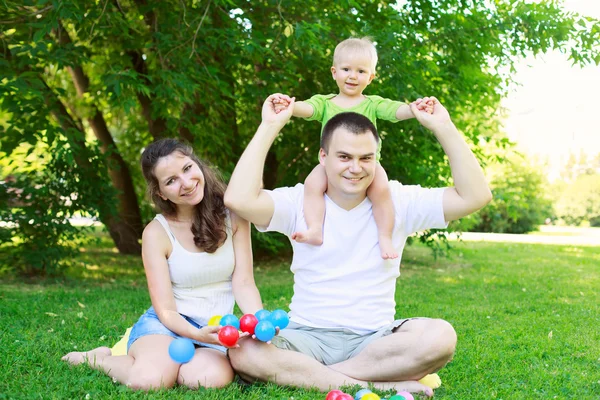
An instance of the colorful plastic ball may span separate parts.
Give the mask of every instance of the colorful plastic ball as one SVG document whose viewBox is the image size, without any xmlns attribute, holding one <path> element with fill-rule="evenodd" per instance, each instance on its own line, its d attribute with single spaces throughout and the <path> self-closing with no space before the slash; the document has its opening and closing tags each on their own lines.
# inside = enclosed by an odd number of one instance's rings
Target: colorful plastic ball
<svg viewBox="0 0 600 400">
<path fill-rule="evenodd" d="M 404 400 L 414 400 L 414 398 L 412 394 L 406 391 L 401 391 L 396 394 L 402 396 L 406 399 Z"/>
<path fill-rule="evenodd" d="M 339 390 L 331 390 L 327 395 L 325 400 L 336 400 L 338 399 L 340 395 L 344 394 L 345 393 Z"/>
<path fill-rule="evenodd" d="M 389 400 L 405 400 L 407 399 L 403 396 L 398 394 L 397 395 L 391 396 Z"/>
<path fill-rule="evenodd" d="M 252 335 L 255 333 L 255 328 L 258 322 L 259 322 L 257 318 L 252 314 L 246 314 L 240 318 L 240 329 L 242 332 L 246 332 Z"/>
<path fill-rule="evenodd" d="M 262 320 L 264 321 L 259 321 L 255 328 L 255 335 L 258 340 L 265 342 L 270 341 L 274 336 L 276 332 L 275 328 L 271 322 L 267 320 Z"/>
<path fill-rule="evenodd" d="M 344 393 L 342 393 L 342 394 L 338 396 L 336 400 L 354 400 L 354 397 L 352 395 Z"/>
<path fill-rule="evenodd" d="M 231 314 L 226 314 L 221 318 L 220 323 L 221 326 L 232 326 L 238 329 L 240 328 L 240 324 L 239 320 L 235 315 Z"/>
<path fill-rule="evenodd" d="M 380 396 L 375 393 L 374 393 L 370 392 L 372 393 L 367 393 L 361 397 L 361 400 L 380 400 Z"/>
<path fill-rule="evenodd" d="M 208 322 L 208 326 L 217 326 L 219 325 L 222 318 L 222 316 L 220 315 L 216 315 L 212 317 L 211 317 Z"/>
<path fill-rule="evenodd" d="M 372 391 L 368 389 L 360 389 L 355 395 L 354 399 L 356 400 L 360 400 L 364 395 L 368 393 L 372 393 Z"/>
<path fill-rule="evenodd" d="M 177 338 L 170 343 L 168 351 L 170 356 L 172 360 L 178 363 L 186 363 L 190 361 L 193 357 L 195 353 L 195 348 L 194 344 L 190 339 L 186 338 Z"/>
<path fill-rule="evenodd" d="M 255 313 L 256 318 L 260 321 L 267 319 L 268 319 L 271 313 L 270 311 L 266 310 L 262 309 L 264 310 L 260 310 Z"/>
<path fill-rule="evenodd" d="M 220 342 L 227 347 L 234 347 L 237 342 L 239 338 L 239 332 L 234 326 L 228 325 L 223 327 L 219 330 L 218 337 Z"/>
<path fill-rule="evenodd" d="M 278 329 L 283 329 L 287 327 L 289 323 L 289 319 L 288 314 L 284 310 L 278 309 L 276 310 L 275 310 L 270 314 L 269 319 L 273 324 L 274 326 L 280 328 Z"/>
</svg>

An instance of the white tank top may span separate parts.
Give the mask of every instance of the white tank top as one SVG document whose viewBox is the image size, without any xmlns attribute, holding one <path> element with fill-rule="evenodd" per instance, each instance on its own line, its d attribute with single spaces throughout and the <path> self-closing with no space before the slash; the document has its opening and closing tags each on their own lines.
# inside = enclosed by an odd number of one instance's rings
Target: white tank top
<svg viewBox="0 0 600 400">
<path fill-rule="evenodd" d="M 232 289 L 232 275 L 235 264 L 235 259 L 233 247 L 231 222 L 228 214 L 226 218 L 226 224 L 227 240 L 213 253 L 193 253 L 187 250 L 178 242 L 170 228 L 164 215 L 160 214 L 155 217 L 165 229 L 173 247 L 172 253 L 167 260 L 169 268 L 172 289 L 178 312 L 190 318 L 200 325 L 205 326 L 213 315 L 224 315 L 233 312 L 234 300 Z"/>
</svg>

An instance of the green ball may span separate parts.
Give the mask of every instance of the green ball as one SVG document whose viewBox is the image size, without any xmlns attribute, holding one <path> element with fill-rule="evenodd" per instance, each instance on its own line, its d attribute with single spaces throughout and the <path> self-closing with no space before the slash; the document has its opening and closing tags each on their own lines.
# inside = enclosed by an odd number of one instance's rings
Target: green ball
<svg viewBox="0 0 600 400">
<path fill-rule="evenodd" d="M 391 399 L 388 400 L 405 400 L 407 399 L 403 396 L 399 395 L 395 395 L 389 398 Z"/>
</svg>

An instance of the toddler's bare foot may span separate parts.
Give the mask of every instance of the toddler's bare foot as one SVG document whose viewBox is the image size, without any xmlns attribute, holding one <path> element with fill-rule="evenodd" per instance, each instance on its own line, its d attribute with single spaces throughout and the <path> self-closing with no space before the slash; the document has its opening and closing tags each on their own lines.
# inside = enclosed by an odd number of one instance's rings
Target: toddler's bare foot
<svg viewBox="0 0 600 400">
<path fill-rule="evenodd" d="M 391 238 L 387 236 L 380 236 L 379 239 L 379 246 L 381 254 L 382 259 L 393 259 L 398 258 L 398 254 L 395 249 L 392 242 Z"/>
<path fill-rule="evenodd" d="M 323 244 L 322 229 L 310 229 L 302 232 L 296 232 L 292 234 L 292 239 L 300 243 L 305 243 L 317 246 Z"/>
<path fill-rule="evenodd" d="M 78 365 L 85 362 L 89 359 L 93 361 L 96 358 L 103 358 L 112 354 L 111 349 L 107 347 L 101 347 L 94 349 L 87 352 L 71 352 L 61 358 L 61 360 L 67 361 L 72 365 Z"/>
</svg>

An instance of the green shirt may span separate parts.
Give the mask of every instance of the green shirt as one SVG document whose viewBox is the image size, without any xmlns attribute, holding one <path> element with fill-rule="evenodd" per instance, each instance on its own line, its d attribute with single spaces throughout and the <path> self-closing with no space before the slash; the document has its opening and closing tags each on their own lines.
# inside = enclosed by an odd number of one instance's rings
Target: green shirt
<svg viewBox="0 0 600 400">
<path fill-rule="evenodd" d="M 353 107 L 349 108 L 342 108 L 330 101 L 337 94 L 331 94 L 327 95 L 316 95 L 305 101 L 313 107 L 314 111 L 312 116 L 306 119 L 320 121 L 322 124 L 322 130 L 326 123 L 334 116 L 342 112 L 355 112 L 365 116 L 376 126 L 376 120 L 379 119 L 397 122 L 396 116 L 396 112 L 399 107 L 406 103 L 383 98 L 379 96 L 365 96 L 365 100 Z"/>
<path fill-rule="evenodd" d="M 394 122 L 399 122 L 396 118 L 396 112 L 399 107 L 406 104 L 402 102 L 383 98 L 379 96 L 365 96 L 365 100 L 353 107 L 347 108 L 342 108 L 330 101 L 337 94 L 330 94 L 328 95 L 315 95 L 304 102 L 312 106 L 314 111 L 312 116 L 306 119 L 320 121 L 322 124 L 321 134 L 326 123 L 334 116 L 343 112 L 355 112 L 365 116 L 376 126 L 376 120 L 379 119 Z M 377 159 L 380 160 L 381 140 L 377 154 Z"/>
</svg>

